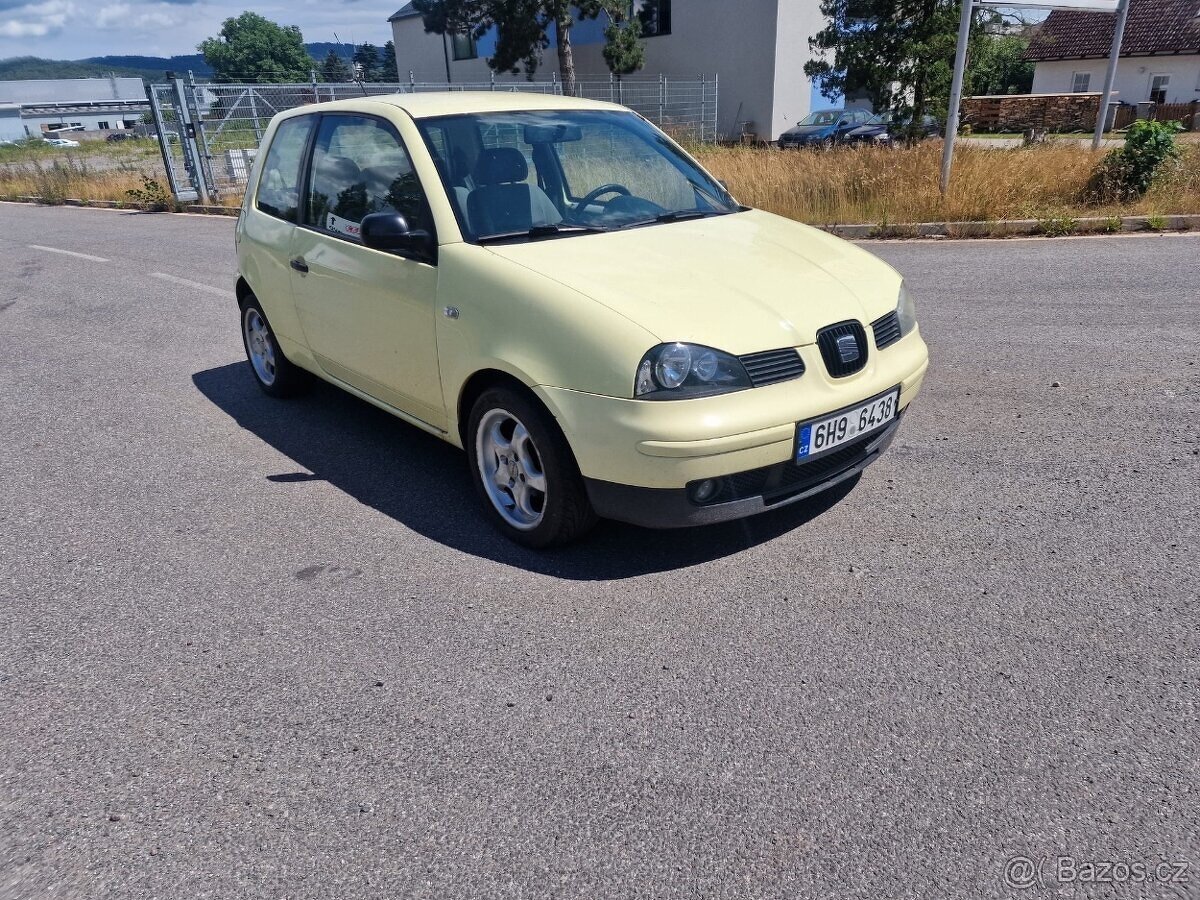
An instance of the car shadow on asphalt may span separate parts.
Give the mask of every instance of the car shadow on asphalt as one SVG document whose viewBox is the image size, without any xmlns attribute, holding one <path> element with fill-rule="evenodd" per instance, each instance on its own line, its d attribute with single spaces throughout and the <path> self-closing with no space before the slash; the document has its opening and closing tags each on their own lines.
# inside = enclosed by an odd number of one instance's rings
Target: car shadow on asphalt
<svg viewBox="0 0 1200 900">
<path fill-rule="evenodd" d="M 499 535 L 481 515 L 462 451 L 322 381 L 301 397 L 286 402 L 268 398 L 257 388 L 244 361 L 195 373 L 192 380 L 201 393 L 243 427 L 306 470 L 271 473 L 266 479 L 280 487 L 280 503 L 306 482 L 323 480 L 418 533 L 460 551 L 530 571 L 573 580 L 611 580 L 682 568 L 729 556 L 771 540 L 797 528 L 832 508 L 851 491 L 856 479 L 800 503 L 746 520 L 683 530 L 653 530 L 603 521 L 589 537 L 573 546 L 549 552 L 536 552 L 517 546 Z"/>
</svg>

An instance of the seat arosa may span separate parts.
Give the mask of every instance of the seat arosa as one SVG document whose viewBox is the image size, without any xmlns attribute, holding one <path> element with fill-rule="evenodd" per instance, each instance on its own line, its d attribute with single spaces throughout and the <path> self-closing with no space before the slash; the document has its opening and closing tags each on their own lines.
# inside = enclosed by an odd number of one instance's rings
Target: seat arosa
<svg viewBox="0 0 1200 900">
<path fill-rule="evenodd" d="M 577 539 L 600 516 L 653 527 L 691 526 L 748 516 L 793 503 L 856 476 L 885 450 L 926 374 L 927 354 L 903 280 L 892 268 L 849 243 L 787 219 L 745 207 L 673 141 L 637 114 L 618 105 L 525 93 L 466 93 L 381 96 L 304 107 L 276 115 L 266 134 L 237 224 L 238 297 L 244 343 L 254 377 L 266 394 L 283 398 L 313 374 L 467 451 L 470 475 L 487 513 L 507 536 L 527 546 L 544 547 Z"/>
</svg>

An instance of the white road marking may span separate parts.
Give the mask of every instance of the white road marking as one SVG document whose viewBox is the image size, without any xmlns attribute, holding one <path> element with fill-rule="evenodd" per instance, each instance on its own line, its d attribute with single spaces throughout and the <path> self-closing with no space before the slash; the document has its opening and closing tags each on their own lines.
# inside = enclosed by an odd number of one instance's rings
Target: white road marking
<svg viewBox="0 0 1200 900">
<path fill-rule="evenodd" d="M 96 262 L 110 262 L 107 258 L 61 249 L 39 245 L 28 245 L 30 249 L 35 249 L 47 252 L 56 253 Z"/>
<path fill-rule="evenodd" d="M 234 291 L 219 288 L 209 285 L 177 277 L 169 274 L 158 272 L 151 272 L 150 276 L 161 280 L 166 281 L 196 290 L 208 293 L 224 298 L 229 298 L 234 295 Z"/>
</svg>

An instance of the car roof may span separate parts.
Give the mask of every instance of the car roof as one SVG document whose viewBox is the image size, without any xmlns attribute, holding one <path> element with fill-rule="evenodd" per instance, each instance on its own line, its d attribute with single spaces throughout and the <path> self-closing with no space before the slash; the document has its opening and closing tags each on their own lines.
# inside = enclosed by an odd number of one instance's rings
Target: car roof
<svg viewBox="0 0 1200 900">
<path fill-rule="evenodd" d="M 611 103 L 529 91 L 499 90 L 483 91 L 428 92 L 380 95 L 308 105 L 294 110 L 294 112 L 349 111 L 369 111 L 373 106 L 386 105 L 402 109 L 415 119 L 461 114 L 537 110 L 626 110 L 621 106 Z"/>
</svg>

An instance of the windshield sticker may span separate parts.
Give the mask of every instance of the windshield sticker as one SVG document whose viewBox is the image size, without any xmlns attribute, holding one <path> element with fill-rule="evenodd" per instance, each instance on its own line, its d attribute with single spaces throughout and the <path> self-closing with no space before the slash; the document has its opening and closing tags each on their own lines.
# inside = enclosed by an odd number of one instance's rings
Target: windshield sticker
<svg viewBox="0 0 1200 900">
<path fill-rule="evenodd" d="M 339 217 L 331 213 L 327 215 L 326 229 L 330 231 L 357 239 L 361 237 L 361 228 L 359 223 Z"/>
</svg>

